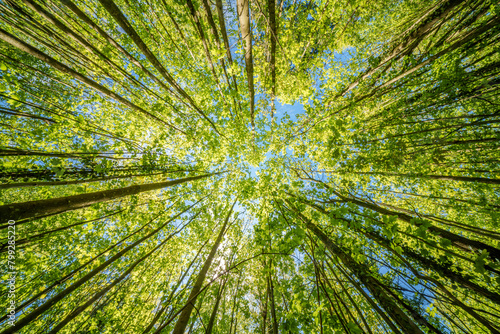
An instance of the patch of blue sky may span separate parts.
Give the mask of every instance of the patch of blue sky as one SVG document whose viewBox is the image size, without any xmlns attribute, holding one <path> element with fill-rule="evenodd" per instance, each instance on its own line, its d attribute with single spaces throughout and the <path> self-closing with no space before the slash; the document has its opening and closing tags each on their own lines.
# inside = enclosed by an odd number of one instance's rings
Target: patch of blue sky
<svg viewBox="0 0 500 334">
<path fill-rule="evenodd" d="M 305 113 L 304 105 L 301 101 L 296 101 L 293 105 L 285 104 L 284 105 L 280 103 L 278 99 L 277 98 L 275 102 L 276 104 L 276 108 L 275 119 L 277 124 L 281 124 L 282 119 L 287 116 L 289 117 L 291 121 L 296 122 L 297 122 L 297 116 L 300 115 L 304 115 Z"/>
</svg>

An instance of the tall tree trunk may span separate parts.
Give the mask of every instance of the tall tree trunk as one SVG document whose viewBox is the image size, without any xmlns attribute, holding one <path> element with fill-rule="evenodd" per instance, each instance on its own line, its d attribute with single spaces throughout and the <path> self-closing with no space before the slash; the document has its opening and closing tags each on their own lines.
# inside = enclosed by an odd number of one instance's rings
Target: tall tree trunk
<svg viewBox="0 0 500 334">
<path fill-rule="evenodd" d="M 7 189 L 27 187 L 55 186 L 64 185 L 80 184 L 96 182 L 127 178 L 138 177 L 150 176 L 159 175 L 167 172 L 161 172 L 163 173 L 143 174 L 126 175 L 112 176 L 108 176 L 97 178 L 80 180 L 62 181 L 51 181 L 45 182 L 41 181 L 27 182 L 20 182 L 12 183 L 0 184 L 0 189 Z"/>
<path fill-rule="evenodd" d="M 141 263 L 161 247 L 165 245 L 171 238 L 180 232 L 195 219 L 197 215 L 196 215 L 187 222 L 187 223 L 163 239 L 159 244 L 133 263 L 130 267 L 117 278 L 108 285 L 103 288 L 96 293 L 83 304 L 77 307 L 59 323 L 54 327 L 50 330 L 49 334 L 54 334 L 58 332 L 69 322 L 78 316 L 82 312 L 85 310 L 97 300 L 103 296 L 115 286 L 123 280 L 133 271 L 135 267 Z"/>
<path fill-rule="evenodd" d="M 122 257 L 126 253 L 139 244 L 156 234 L 172 221 L 190 209 L 199 202 L 199 201 L 194 204 L 165 222 L 165 223 L 148 234 L 129 245 L 92 270 L 68 287 L 54 296 L 21 319 L 17 320 L 16 325 L 13 329 L 8 329 L 2 332 L 1 334 L 16 332 L 34 320 L 61 300 L 70 294 L 85 283 L 101 272 L 111 264 Z"/>
<path fill-rule="evenodd" d="M 227 282 L 228 278 L 225 278 L 223 282 L 219 284 L 219 290 L 217 294 L 217 298 L 208 324 L 207 323 L 206 334 L 211 334 L 214 326 L 217 315 L 218 310 L 222 296 L 223 295 L 225 286 Z"/>
<path fill-rule="evenodd" d="M 244 45 L 245 55 L 245 60 L 247 77 L 250 100 L 250 113 L 252 128 L 255 132 L 254 113 L 254 87 L 253 68 L 252 45 L 252 35 L 250 23 L 249 0 L 237 0 L 237 9 L 240 25 L 240 29 Z"/>
<path fill-rule="evenodd" d="M 494 179 L 478 177 L 455 176 L 451 175 L 428 175 L 430 174 L 417 175 L 397 173 L 383 172 L 356 172 L 356 174 L 363 175 L 376 175 L 393 176 L 413 178 L 432 179 L 439 180 L 454 181 L 471 182 L 475 182 L 489 184 L 500 184 L 500 179 Z"/>
<path fill-rule="evenodd" d="M 500 250 L 494 247 L 477 240 L 472 240 L 457 234 L 448 231 L 433 225 L 429 222 L 428 230 L 440 237 L 450 240 L 454 246 L 466 252 L 475 251 L 487 250 L 489 254 L 489 258 L 493 260 L 500 260 Z M 352 196 L 345 196 L 336 191 L 333 191 L 335 195 L 339 197 L 343 201 L 352 203 L 379 213 L 385 215 L 395 216 L 399 219 L 411 224 L 418 226 L 424 225 L 420 220 L 415 220 L 415 218 L 405 213 L 392 211 L 375 204 L 366 202 L 362 200 L 355 198 Z M 331 190 L 331 187 L 325 183 L 321 182 L 321 183 Z M 319 182 L 319 181 L 312 179 L 311 180 Z"/>
<path fill-rule="evenodd" d="M 130 37 L 141 51 L 155 68 L 176 91 L 189 102 L 192 107 L 205 119 L 218 134 L 220 134 L 215 125 L 196 104 L 193 99 L 189 96 L 168 72 L 158 60 L 134 29 L 125 16 L 118 7 L 112 0 L 99 0 L 99 1 L 107 11 Z"/>
<path fill-rule="evenodd" d="M 9 220 L 13 220 L 17 221 L 25 219 L 58 214 L 64 212 L 84 208 L 96 203 L 106 202 L 111 200 L 144 192 L 155 190 L 204 178 L 215 174 L 207 174 L 198 176 L 184 178 L 170 181 L 130 186 L 128 187 L 101 191 L 90 193 L 57 198 L 11 204 L 0 206 L 0 211 L 1 223 L 5 223 Z"/>
<path fill-rule="evenodd" d="M 188 298 L 189 303 L 180 314 L 178 319 L 173 330 L 172 334 L 183 334 L 189 321 L 190 316 L 193 309 L 196 301 L 196 297 L 199 293 L 205 279 L 207 273 L 210 267 L 219 246 L 226 231 L 226 227 L 235 204 L 237 204 L 235 200 L 227 215 L 223 225 L 215 242 L 200 272 L 192 289 Z"/>
<path fill-rule="evenodd" d="M 111 45 L 125 55 L 128 60 L 133 64 L 142 70 L 150 78 L 169 92 L 170 88 L 165 85 L 162 81 L 155 76 L 127 51 L 120 45 L 100 27 L 96 24 L 82 11 L 70 0 L 61 0 L 61 2 L 84 22 L 88 25 L 102 37 Z"/>
<path fill-rule="evenodd" d="M 231 319 L 230 323 L 229 334 L 232 334 L 233 326 L 235 319 L 235 315 L 237 307 L 236 296 L 237 298 L 239 286 L 241 281 L 241 272 L 239 276 L 238 275 L 238 280 L 236 286 L 236 288 L 234 292 L 233 303 L 231 310 Z"/>
<path fill-rule="evenodd" d="M 0 28 L 0 38 L 9 44 L 29 54 L 34 57 L 43 61 L 49 65 L 83 83 L 93 89 L 105 95 L 110 98 L 115 100 L 132 109 L 140 112 L 150 118 L 183 133 L 184 132 L 174 127 L 170 124 L 161 119 L 112 91 L 96 82 L 79 73 L 53 58 L 33 47 L 4 30 Z"/>
<path fill-rule="evenodd" d="M 72 224 L 50 230 L 34 235 L 26 236 L 28 237 L 16 240 L 16 248 L 24 244 L 31 244 L 41 239 L 48 238 L 59 235 L 61 234 L 55 234 L 55 233 L 69 229 L 80 225 L 87 224 L 107 218 L 122 212 L 127 209 L 121 209 L 110 214 L 97 218 L 89 220 L 85 220 Z M 8 250 L 8 244 L 7 242 L 3 244 L 0 244 L 0 253 L 7 252 Z"/>
<path fill-rule="evenodd" d="M 270 61 L 271 83 L 271 100 L 272 106 L 271 117 L 275 116 L 274 115 L 275 109 L 275 102 L 274 102 L 276 94 L 276 71 L 275 67 L 276 57 L 276 45 L 277 35 L 275 15 L 275 0 L 268 0 L 269 29 L 270 33 L 271 46 L 270 55 Z"/>
<path fill-rule="evenodd" d="M 408 29 L 405 33 L 409 33 L 399 44 L 395 45 L 392 49 L 376 67 L 367 69 L 361 76 L 347 87 L 340 95 L 345 95 L 359 84 L 361 80 L 365 79 L 387 64 L 390 61 L 394 59 L 398 59 L 412 52 L 413 50 L 431 30 L 435 26 L 438 21 L 446 17 L 451 10 L 463 2 L 465 0 L 446 0 L 435 6 L 421 17 L 413 26 Z"/>
<path fill-rule="evenodd" d="M 462 273 L 462 270 L 456 271 L 452 270 L 450 267 L 438 262 L 433 258 L 428 256 L 424 256 L 410 248 L 403 245 L 402 247 L 401 245 L 402 253 L 407 259 L 411 259 L 430 272 L 436 272 L 448 279 L 489 299 L 498 305 L 500 305 L 500 294 L 496 292 L 493 292 L 471 281 L 472 278 Z M 342 220 L 347 222 L 350 228 L 352 228 L 361 233 L 366 237 L 374 241 L 383 247 L 392 250 L 391 241 L 374 231 L 368 231 L 364 229 L 356 228 L 352 221 L 342 218 Z M 311 207 L 326 215 L 328 214 L 328 211 L 318 205 L 313 205 L 304 201 L 307 204 Z"/>
<path fill-rule="evenodd" d="M 267 279 L 268 295 L 269 295 L 271 314 L 273 323 L 273 334 L 278 334 L 278 325 L 277 321 L 276 310 L 274 294 L 274 288 L 272 280 L 271 273 L 269 272 L 266 279 Z M 271 266 L 272 262 L 270 261 L 269 265 Z"/>
<path fill-rule="evenodd" d="M 448 231 L 433 225 L 429 225 L 428 230 L 434 233 L 438 236 L 449 240 L 457 247 L 462 250 L 467 251 L 473 250 L 478 251 L 485 249 L 489 252 L 489 257 L 493 260 L 500 260 L 500 250 L 494 247 L 475 240 L 471 240 L 465 237 Z M 415 222 L 415 218 L 404 213 L 392 211 L 379 206 L 375 204 L 370 203 L 350 197 L 341 196 L 343 199 L 354 204 L 356 204 L 362 207 L 370 209 L 381 214 L 395 216 L 404 221 L 418 226 L 422 225 L 420 221 Z"/>
<path fill-rule="evenodd" d="M 228 58 L 229 63 L 230 67 L 233 63 L 232 54 L 231 56 L 230 46 L 228 38 L 225 24 L 225 20 L 223 10 L 222 0 L 216 0 L 217 13 L 218 13 L 219 20 L 219 24 L 224 44 L 226 50 L 226 54 Z M 235 91 L 238 93 L 238 87 L 236 79 L 236 77 L 233 73 L 232 79 Z M 241 104 L 238 100 L 238 106 L 241 113 Z M 236 106 L 235 108 L 235 112 L 237 115 Z"/>
<path fill-rule="evenodd" d="M 172 290 L 168 297 L 165 300 L 165 305 L 160 309 L 146 328 L 143 333 L 144 334 L 148 333 L 158 321 L 165 311 L 170 304 L 175 293 L 184 280 L 192 266 L 198 258 L 202 250 L 208 241 L 202 245 L 193 259 L 188 266 L 188 267 L 181 276 L 176 285 Z"/>
<path fill-rule="evenodd" d="M 376 279 L 368 273 L 371 271 L 365 265 L 358 263 L 348 254 L 341 248 L 334 243 L 324 232 L 307 218 L 297 211 L 291 202 L 286 200 L 291 209 L 300 219 L 311 232 L 323 242 L 327 249 L 337 256 L 344 265 L 351 270 L 366 287 L 377 301 L 396 323 L 407 333 L 423 334 L 422 330 L 408 317 L 393 299 L 389 297 Z"/>
</svg>

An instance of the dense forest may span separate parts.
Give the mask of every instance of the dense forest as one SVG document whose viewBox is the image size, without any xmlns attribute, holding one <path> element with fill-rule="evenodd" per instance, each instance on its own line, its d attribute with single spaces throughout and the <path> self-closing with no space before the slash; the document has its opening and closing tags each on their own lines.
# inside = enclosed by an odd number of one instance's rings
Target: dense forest
<svg viewBox="0 0 500 334">
<path fill-rule="evenodd" d="M 263 333 L 349 333 L 354 334 L 401 333 L 500 333 L 500 4 L 492 0 L 233 0 L 0 0 L 0 250 L 2 287 L 0 291 L 0 333 Z"/>
</svg>

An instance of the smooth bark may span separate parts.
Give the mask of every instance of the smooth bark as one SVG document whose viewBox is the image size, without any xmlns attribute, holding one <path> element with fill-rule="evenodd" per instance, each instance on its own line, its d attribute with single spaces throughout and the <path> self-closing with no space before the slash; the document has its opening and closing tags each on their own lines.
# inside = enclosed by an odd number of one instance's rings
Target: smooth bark
<svg viewBox="0 0 500 334">
<path fill-rule="evenodd" d="M 84 208 L 96 203 L 107 202 L 119 198 L 176 185 L 208 177 L 215 174 L 207 174 L 198 176 L 190 177 L 169 181 L 129 186 L 128 187 L 101 191 L 90 193 L 57 198 L 10 204 L 6 205 L 0 206 L 0 215 L 2 223 L 6 223 L 10 220 L 20 221 L 21 220 L 43 216 L 59 214 L 68 211 Z"/>
<path fill-rule="evenodd" d="M 172 334 L 184 334 L 186 328 L 190 318 L 191 313 L 194 307 L 194 303 L 196 302 L 196 297 L 199 293 L 201 289 L 207 273 L 210 267 L 225 233 L 227 225 L 236 201 L 230 209 L 221 228 L 218 236 L 200 272 L 197 277 L 196 281 L 192 289 L 188 298 L 189 303 L 183 310 L 180 314 L 178 319 L 172 332 Z"/>
</svg>

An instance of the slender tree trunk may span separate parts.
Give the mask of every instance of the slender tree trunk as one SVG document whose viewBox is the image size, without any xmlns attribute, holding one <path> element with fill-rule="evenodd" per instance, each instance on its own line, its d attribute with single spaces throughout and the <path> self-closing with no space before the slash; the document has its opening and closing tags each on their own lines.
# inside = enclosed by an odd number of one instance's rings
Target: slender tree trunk
<svg viewBox="0 0 500 334">
<path fill-rule="evenodd" d="M 358 263 L 348 254 L 338 246 L 319 228 L 294 208 L 290 201 L 286 200 L 286 201 L 295 213 L 304 223 L 307 229 L 309 230 L 321 240 L 327 248 L 341 260 L 343 264 L 353 272 L 368 289 L 381 306 L 382 306 L 395 322 L 406 332 L 423 334 L 422 330 L 404 313 L 394 300 L 388 296 L 377 280 L 369 274 L 369 268 L 363 265 Z"/>
<path fill-rule="evenodd" d="M 251 30 L 250 21 L 249 0 L 237 0 L 237 9 L 240 25 L 240 29 L 244 45 L 245 55 L 245 60 L 247 77 L 250 99 L 250 114 L 252 127 L 253 131 L 255 130 L 254 115 L 254 87 L 253 68 L 252 45 L 252 34 Z"/>
<path fill-rule="evenodd" d="M 21 239 L 16 240 L 16 248 L 24 244 L 30 244 L 44 238 L 48 235 L 49 239 L 54 233 L 66 230 L 79 225 L 87 224 L 107 218 L 122 212 L 126 210 L 125 208 L 104 216 L 90 220 L 85 220 L 72 224 L 58 228 L 47 231 Z M 7 252 L 8 250 L 8 243 L 0 244 L 0 253 Z"/>
<path fill-rule="evenodd" d="M 73 70 L 64 64 L 49 56 L 21 40 L 2 29 L 0 29 L 0 38 L 9 44 L 29 54 L 34 57 L 39 59 L 58 70 L 85 84 L 91 88 L 105 95 L 110 98 L 115 100 L 132 109 L 138 111 L 146 116 L 167 126 L 172 127 L 178 131 L 183 132 L 175 127 L 152 114 L 119 95 L 118 95 L 107 88 Z"/>
<path fill-rule="evenodd" d="M 460 235 L 448 231 L 429 223 L 428 230 L 440 237 L 450 240 L 454 246 L 466 252 L 486 250 L 489 252 L 489 258 L 493 260 L 500 260 L 500 250 L 494 247 L 479 241 L 469 239 Z M 420 220 L 415 220 L 415 218 L 404 213 L 392 211 L 384 208 L 372 203 L 370 203 L 351 197 L 344 196 L 334 190 L 335 195 L 339 197 L 343 201 L 352 203 L 379 213 L 385 215 L 394 216 L 408 223 L 418 226 L 424 225 Z M 326 183 L 322 183 L 327 187 L 331 189 Z M 313 179 L 311 180 L 318 181 Z"/>
<path fill-rule="evenodd" d="M 270 289 L 266 288 L 265 295 L 265 300 L 263 304 L 262 317 L 262 334 L 266 334 L 267 332 L 267 313 L 268 315 L 267 307 L 268 309 L 269 290 Z"/>
<path fill-rule="evenodd" d="M 39 181 L 29 182 L 20 182 L 12 183 L 0 184 L 0 189 L 6 189 L 28 187 L 55 186 L 64 185 L 82 184 L 87 183 L 104 181 L 120 179 L 136 177 L 141 177 L 159 175 L 167 172 L 161 172 L 163 173 L 145 174 L 126 175 L 112 176 L 108 176 L 99 178 L 79 180 L 65 181 L 53 181 L 43 182 Z"/>
<path fill-rule="evenodd" d="M 207 0 L 203 0 L 202 2 L 206 13 L 210 28 L 214 37 L 215 42 L 217 46 L 217 48 L 221 49 L 221 45 L 219 35 L 213 17 L 210 5 Z M 227 72 L 225 63 L 224 59 L 220 59 L 221 64 L 228 86 L 230 87 L 231 85 Z M 236 109 L 236 101 L 233 96 L 233 102 Z"/>
<path fill-rule="evenodd" d="M 165 222 L 165 223 L 148 234 L 129 245 L 92 270 L 77 281 L 62 291 L 57 294 L 28 314 L 24 317 L 18 320 L 14 328 L 10 328 L 0 333 L 4 334 L 16 332 L 37 318 L 46 311 L 52 307 L 58 302 L 70 294 L 85 283 L 101 272 L 107 267 L 126 253 L 136 246 L 154 235 L 175 219 L 190 209 L 199 202 L 199 201 L 194 204 Z"/>
<path fill-rule="evenodd" d="M 112 0 L 99 0 L 99 1 L 107 11 L 130 37 L 141 51 L 155 68 L 176 91 L 189 102 L 192 107 L 205 119 L 218 134 L 220 134 L 212 120 L 206 116 L 204 112 L 200 110 L 194 101 L 182 88 L 168 72 L 158 60 L 134 29 L 125 16 Z"/>
<path fill-rule="evenodd" d="M 377 86 L 375 90 L 380 90 L 413 73 L 427 65 L 431 63 L 440 57 L 453 51 L 463 46 L 467 43 L 476 38 L 490 29 L 492 29 L 500 23 L 500 18 L 492 18 L 492 19 L 482 26 L 471 31 L 467 33 L 459 40 L 445 49 L 428 58 L 424 61 L 420 63 L 412 68 L 405 71 L 399 75 L 382 84 L 379 86 Z"/>
<path fill-rule="evenodd" d="M 58 123 L 52 119 L 36 115 L 32 115 L 27 113 L 12 109 L 3 107 L 0 107 L 0 113 L 21 117 L 23 117 L 40 120 L 43 121 L 53 124 Z"/>
<path fill-rule="evenodd" d="M 206 260 L 203 267 L 200 272 L 192 289 L 188 298 L 190 302 L 184 309 L 181 313 L 173 330 L 172 334 L 184 334 L 185 330 L 190 318 L 191 313 L 194 307 L 194 303 L 196 302 L 196 297 L 199 293 L 201 289 L 207 273 L 210 267 L 219 246 L 226 231 L 226 227 L 235 204 L 236 204 L 236 200 L 233 205 L 229 210 L 223 225 L 215 242 L 212 247 L 211 251 Z"/>
<path fill-rule="evenodd" d="M 17 203 L 0 206 L 0 212 L 1 222 L 5 223 L 9 220 L 13 220 L 17 221 L 25 219 L 57 214 L 86 207 L 96 203 L 106 202 L 111 200 L 144 192 L 155 190 L 204 178 L 215 174 L 207 174 L 205 175 L 190 177 L 169 181 L 131 186 L 123 188 L 99 191 L 97 192 L 70 196 L 51 199 Z"/>
<path fill-rule="evenodd" d="M 456 272 L 449 267 L 436 261 L 434 258 L 424 256 L 410 248 L 403 245 L 401 247 L 405 258 L 410 259 L 416 262 L 421 266 L 431 272 L 436 272 L 444 277 L 489 299 L 500 306 L 500 294 L 483 287 L 471 281 L 472 277 L 467 276 L 460 271 Z M 356 228 L 350 219 L 340 218 L 349 224 L 349 227 L 361 233 L 366 237 L 374 241 L 383 247 L 389 249 L 394 252 L 392 248 L 390 240 L 373 231 L 369 231 L 360 228 Z M 304 200 L 304 202 L 312 208 L 326 215 L 328 214 L 327 210 L 318 205 L 313 205 Z"/>
<path fill-rule="evenodd" d="M 241 280 L 241 272 L 239 276 L 238 275 L 238 280 L 236 286 L 236 288 L 233 293 L 234 293 L 232 309 L 231 310 L 231 319 L 230 323 L 229 334 L 232 334 L 233 325 L 235 320 L 235 315 L 237 307 L 236 298 L 237 300 L 238 291 Z"/>
<path fill-rule="evenodd" d="M 271 275 L 269 272 L 267 279 L 268 283 L 268 294 L 270 299 L 270 303 L 271 313 L 273 324 L 273 334 L 278 334 L 278 325 L 277 320 L 275 303 L 274 292 L 274 288 Z"/>
<path fill-rule="evenodd" d="M 276 57 L 276 45 L 277 35 L 276 24 L 275 15 L 276 17 L 275 10 L 275 0 L 268 0 L 269 29 L 270 33 L 271 46 L 270 55 L 270 61 L 271 83 L 271 100 L 272 106 L 271 117 L 275 116 L 274 115 L 275 109 L 275 102 L 274 102 L 276 94 L 276 71 L 275 67 Z"/>
<path fill-rule="evenodd" d="M 369 334 L 373 334 L 373 333 L 369 325 L 366 320 L 366 318 L 363 314 L 357 303 L 352 298 L 350 293 L 339 278 L 335 272 L 336 271 L 332 271 L 333 277 L 334 275 L 337 282 L 341 287 L 345 294 L 348 298 L 351 304 L 355 308 L 365 327 Z M 324 268 L 321 268 L 323 273 L 324 273 Z"/>
<path fill-rule="evenodd" d="M 180 28 L 177 22 L 170 12 L 169 9 L 169 8 L 165 0 L 162 0 L 163 5 L 167 14 L 174 25 L 175 28 L 177 32 L 182 39 L 191 56 L 193 60 L 196 60 L 192 51 L 189 45 L 189 43 L 184 34 Z"/>
<path fill-rule="evenodd" d="M 125 55 L 128 60 L 133 64 L 142 70 L 150 78 L 169 92 L 170 88 L 168 87 L 148 70 L 142 64 L 120 45 L 101 28 L 96 24 L 82 11 L 70 0 L 61 0 L 62 3 L 75 14 L 84 22 L 88 25 L 102 37 L 110 44 L 115 48 Z"/>
<path fill-rule="evenodd" d="M 103 296 L 115 286 L 128 276 L 134 269 L 138 265 L 141 263 L 161 247 L 165 245 L 171 238 L 180 232 L 188 225 L 194 220 L 195 216 L 188 222 L 174 232 L 169 235 L 159 244 L 133 263 L 129 268 L 110 284 L 106 286 L 89 299 L 83 304 L 79 306 L 74 310 L 52 329 L 49 334 L 57 333 L 61 329 L 69 322 L 75 318 L 97 300 Z"/>
<path fill-rule="evenodd" d="M 173 298 L 176 291 L 179 287 L 189 272 L 192 266 L 198 258 L 202 250 L 208 241 L 208 239 L 200 248 L 195 256 L 188 266 L 188 267 L 181 276 L 176 285 L 172 290 L 170 294 L 165 300 L 165 305 L 160 309 L 146 328 L 143 332 L 143 334 L 145 334 L 149 332 L 158 321 L 165 311 L 170 304 Z"/>
<path fill-rule="evenodd" d="M 219 284 L 219 290 L 217 294 L 217 299 L 213 308 L 209 322 L 206 329 L 206 334 L 211 334 L 214 326 L 217 315 L 217 314 L 221 299 L 223 295 L 225 286 L 227 282 L 228 278 L 225 278 L 223 282 Z"/>
<path fill-rule="evenodd" d="M 225 24 L 225 20 L 223 10 L 222 0 L 216 0 L 217 13 L 218 13 L 220 29 L 224 44 L 226 50 L 226 54 L 228 58 L 229 63 L 230 67 L 233 63 L 232 55 L 231 54 L 229 42 L 228 38 Z M 238 87 L 235 74 L 234 76 L 233 74 L 232 78 L 233 83 L 236 93 L 238 93 Z M 241 113 L 241 105 L 239 101 L 238 100 L 238 105 Z M 236 109 L 235 112 L 237 114 Z"/>
<path fill-rule="evenodd" d="M 431 30 L 435 26 L 438 21 L 443 19 L 450 11 L 465 0 L 446 0 L 432 8 L 432 10 L 424 14 L 421 19 L 414 24 L 405 32 L 410 34 L 393 48 L 376 67 L 367 69 L 361 76 L 347 87 L 340 95 L 345 95 L 359 84 L 361 80 L 366 78 L 375 73 L 379 69 L 386 65 L 390 61 L 394 59 L 398 59 L 412 52 L 413 50 Z"/>
<path fill-rule="evenodd" d="M 210 5 L 208 2 L 208 0 L 202 0 L 202 3 L 207 14 L 207 18 L 209 23 L 209 25 L 212 31 L 212 33 L 215 39 L 216 44 L 219 46 L 220 44 L 219 36 L 215 23 L 213 19 L 212 11 L 211 10 Z"/>
<path fill-rule="evenodd" d="M 373 300 L 365 291 L 361 285 L 349 276 L 349 274 L 343 270 L 339 265 L 338 267 L 339 269 L 353 286 L 354 286 L 367 301 L 376 312 L 385 322 L 391 329 L 394 333 L 401 334 L 401 332 L 394 324 L 388 316 L 383 311 Z M 335 271 L 328 262 L 326 262 L 331 272 Z M 333 261 L 331 257 L 329 259 Z M 329 256 L 329 254 L 326 255 Z"/>
<path fill-rule="evenodd" d="M 470 249 L 477 251 L 485 249 L 489 252 L 489 257 L 493 260 L 500 260 L 500 250 L 494 247 L 475 240 L 471 240 L 433 225 L 429 225 L 428 230 L 434 233 L 438 236 L 449 240 L 457 247 L 465 251 L 470 251 Z M 404 221 L 419 226 L 423 224 L 421 222 L 417 221 L 412 217 L 404 213 L 391 211 L 374 204 L 365 202 L 354 198 L 341 196 L 342 198 L 349 202 L 356 204 L 362 207 L 370 209 L 381 214 L 395 216 Z"/>
<path fill-rule="evenodd" d="M 395 176 L 413 178 L 431 179 L 440 180 L 454 181 L 471 182 L 475 182 L 489 184 L 500 184 L 500 179 L 495 179 L 476 177 L 453 176 L 451 175 L 417 175 L 397 173 L 383 172 L 356 172 L 356 174 L 365 175 L 376 175 Z"/>
<path fill-rule="evenodd" d="M 89 53 L 93 53 L 101 59 L 109 66 L 113 68 L 127 78 L 140 86 L 144 89 L 148 88 L 144 86 L 132 76 L 122 68 L 91 44 L 85 40 L 82 36 L 67 26 L 62 22 L 58 20 L 55 16 L 45 10 L 40 6 L 36 3 L 31 0 L 22 0 L 25 4 L 63 32 L 64 34 L 68 36 L 76 42 L 83 46 Z M 114 80 L 119 82 L 120 80 Z"/>
</svg>

